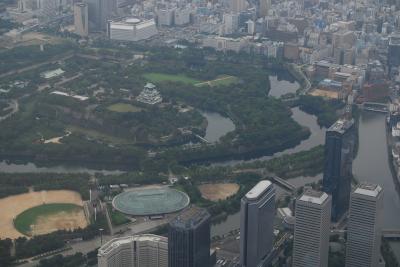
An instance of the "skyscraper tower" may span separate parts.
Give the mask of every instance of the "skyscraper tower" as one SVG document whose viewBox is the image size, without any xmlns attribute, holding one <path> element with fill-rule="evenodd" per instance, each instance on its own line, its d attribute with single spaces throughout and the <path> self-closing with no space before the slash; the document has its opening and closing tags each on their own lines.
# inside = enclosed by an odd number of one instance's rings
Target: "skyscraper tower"
<svg viewBox="0 0 400 267">
<path fill-rule="evenodd" d="M 354 123 L 353 119 L 339 119 L 326 131 L 325 148 L 325 161 L 323 179 L 323 191 L 331 195 L 332 197 L 332 219 L 335 223 L 341 218 L 348 209 L 351 189 L 352 171 L 352 166 L 355 134 L 354 133 Z"/>
<path fill-rule="evenodd" d="M 352 192 L 351 197 L 349 215 L 347 240 L 346 251 L 346 267 L 370 267 L 379 266 L 380 249 L 381 241 L 381 222 L 383 215 L 383 189 L 378 185 L 368 184 L 364 183 L 357 186 L 357 188 Z"/>
<path fill-rule="evenodd" d="M 210 216 L 207 210 L 199 208 L 193 207 L 183 212 L 170 222 L 168 237 L 168 255 L 169 267 L 210 267 Z"/>
<path fill-rule="evenodd" d="M 293 267 L 328 267 L 329 242 L 330 229 L 331 207 L 331 197 L 327 194 L 323 192 L 308 190 L 296 201 L 295 216 L 296 219 L 294 233 L 293 258 Z"/>
<path fill-rule="evenodd" d="M 88 5 L 84 3 L 76 3 L 74 6 L 74 18 L 75 32 L 79 35 L 83 37 L 89 36 L 88 35 L 89 31 L 88 20 Z"/>
<path fill-rule="evenodd" d="M 273 242 L 274 238 L 273 233 L 273 224 L 275 212 L 275 190 L 271 182 L 267 180 L 261 181 L 255 186 L 242 198 L 241 203 L 240 248 L 240 254 L 241 266 L 246 267 L 257 267 L 261 262 L 268 261 L 268 257 L 273 247 Z"/>
<path fill-rule="evenodd" d="M 107 22 L 112 19 L 114 13 L 116 12 L 117 4 L 116 0 L 84 0 L 84 2 L 88 4 L 88 15 L 90 26 L 90 30 L 93 31 L 101 31 L 106 30 L 107 26 Z"/>
<path fill-rule="evenodd" d="M 259 17 L 264 17 L 268 15 L 268 12 L 271 7 L 271 0 L 260 0 L 259 7 Z"/>
</svg>

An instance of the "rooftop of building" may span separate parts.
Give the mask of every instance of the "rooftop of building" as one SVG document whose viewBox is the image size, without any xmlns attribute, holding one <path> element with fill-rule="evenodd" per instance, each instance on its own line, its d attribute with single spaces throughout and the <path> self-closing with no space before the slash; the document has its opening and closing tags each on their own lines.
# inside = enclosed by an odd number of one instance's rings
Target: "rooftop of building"
<svg viewBox="0 0 400 267">
<path fill-rule="evenodd" d="M 123 237 L 115 238 L 109 241 L 99 248 L 98 253 L 99 256 L 103 256 L 106 255 L 115 249 L 122 245 L 131 243 L 134 241 L 142 242 L 145 241 L 160 242 L 167 243 L 168 241 L 169 240 L 165 237 L 151 234 L 143 234 L 139 235 L 127 236 Z"/>
<path fill-rule="evenodd" d="M 366 196 L 377 197 L 382 190 L 382 187 L 378 185 L 374 184 L 367 183 L 363 183 L 358 185 L 354 192 L 356 194 L 364 195 Z"/>
<path fill-rule="evenodd" d="M 262 180 L 264 181 L 261 181 L 250 190 L 245 196 L 247 199 L 252 200 L 259 198 L 272 184 L 271 182 L 267 180 Z"/>
<path fill-rule="evenodd" d="M 352 118 L 351 120 L 340 118 L 342 119 L 337 120 L 328 130 L 329 131 L 334 131 L 343 134 L 350 128 L 351 128 L 354 123 L 354 121 Z"/>
<path fill-rule="evenodd" d="M 308 190 L 299 198 L 300 201 L 307 202 L 320 205 L 324 203 L 328 198 L 328 195 L 325 193 L 320 191 L 310 190 L 312 189 Z"/>
<path fill-rule="evenodd" d="M 171 221 L 170 223 L 172 227 L 183 228 L 187 229 L 194 228 L 201 224 L 210 218 L 210 215 L 206 209 L 201 208 L 193 206 L 191 208 L 187 209 L 182 212 Z"/>
</svg>

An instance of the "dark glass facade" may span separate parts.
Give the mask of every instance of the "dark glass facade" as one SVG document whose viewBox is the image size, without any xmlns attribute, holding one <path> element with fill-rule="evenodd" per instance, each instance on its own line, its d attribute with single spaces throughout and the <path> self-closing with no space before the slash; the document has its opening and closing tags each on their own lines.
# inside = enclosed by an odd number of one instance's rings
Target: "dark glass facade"
<svg viewBox="0 0 400 267">
<path fill-rule="evenodd" d="M 169 267 L 210 267 L 210 214 L 204 209 L 195 208 L 187 211 L 176 217 L 170 224 L 168 236 L 168 254 Z"/>
<path fill-rule="evenodd" d="M 332 221 L 337 222 L 349 208 L 349 202 L 351 189 L 352 171 L 352 167 L 355 139 L 354 124 L 353 120 L 340 119 L 327 130 L 325 142 L 325 160 L 323 180 L 323 191 L 331 195 L 332 197 Z"/>
</svg>

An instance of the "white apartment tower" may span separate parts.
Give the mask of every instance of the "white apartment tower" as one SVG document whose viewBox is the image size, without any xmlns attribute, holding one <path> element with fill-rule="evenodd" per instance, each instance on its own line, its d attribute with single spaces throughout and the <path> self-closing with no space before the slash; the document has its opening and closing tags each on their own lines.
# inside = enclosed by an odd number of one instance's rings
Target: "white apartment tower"
<svg viewBox="0 0 400 267">
<path fill-rule="evenodd" d="M 293 260 L 293 267 L 328 267 L 329 240 L 331 211 L 331 198 L 327 193 L 309 190 L 296 200 L 295 217 L 296 219 L 294 233 Z"/>
<path fill-rule="evenodd" d="M 240 231 L 240 254 L 241 266 L 246 267 L 257 267 L 261 263 L 268 261 L 268 257 L 272 251 L 274 238 L 273 233 L 273 224 L 275 212 L 275 190 L 271 182 L 267 180 L 261 181 L 244 196 L 241 201 L 241 209 L 240 213 L 241 218 Z"/>
<path fill-rule="evenodd" d="M 346 267 L 371 267 L 378 266 L 380 256 L 381 234 L 381 222 L 383 214 L 383 189 L 378 185 L 362 183 L 352 192 L 350 202 L 347 240 L 346 251 Z"/>
<path fill-rule="evenodd" d="M 104 244 L 98 251 L 98 266 L 101 267 L 168 267 L 168 239 L 165 237 L 148 234 L 142 234 L 144 235 L 127 236 L 113 239 Z"/>
</svg>

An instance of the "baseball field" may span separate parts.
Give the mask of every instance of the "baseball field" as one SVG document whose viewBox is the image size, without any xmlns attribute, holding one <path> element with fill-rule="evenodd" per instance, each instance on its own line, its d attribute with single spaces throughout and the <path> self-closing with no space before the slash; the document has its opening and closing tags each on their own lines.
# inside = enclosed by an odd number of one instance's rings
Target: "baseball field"
<svg viewBox="0 0 400 267">
<path fill-rule="evenodd" d="M 0 217 L 0 238 L 17 238 L 24 235 L 28 236 L 49 233 L 61 229 L 74 229 L 79 227 L 84 228 L 88 224 L 82 207 L 83 203 L 81 197 L 77 192 L 65 190 L 52 190 L 48 191 L 31 192 L 8 197 L 0 199 L 0 209 L 3 213 Z"/>
</svg>

